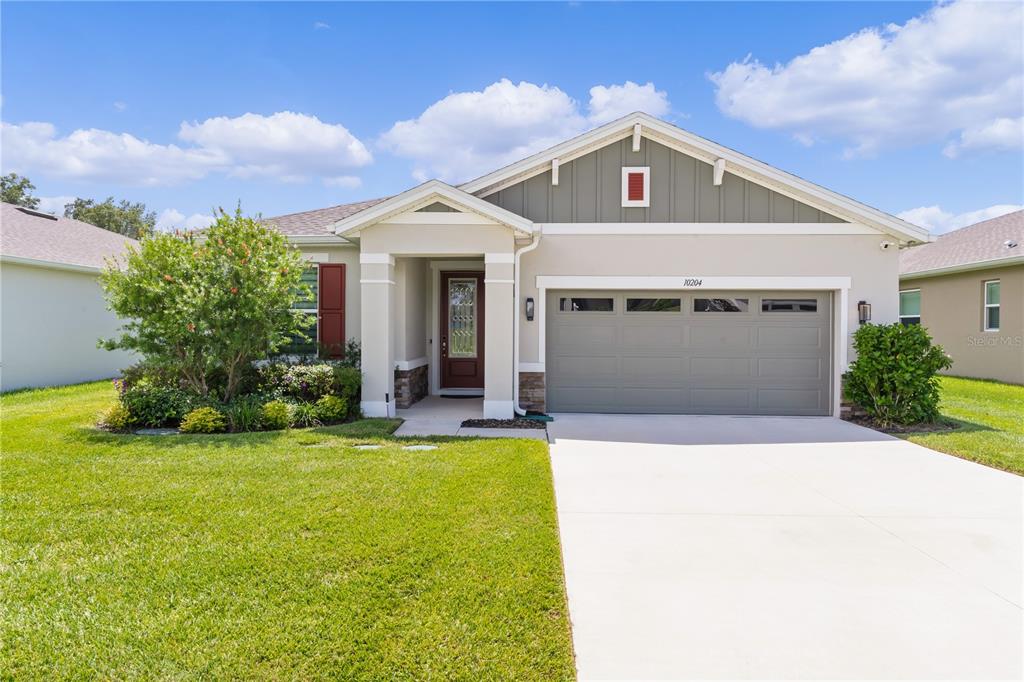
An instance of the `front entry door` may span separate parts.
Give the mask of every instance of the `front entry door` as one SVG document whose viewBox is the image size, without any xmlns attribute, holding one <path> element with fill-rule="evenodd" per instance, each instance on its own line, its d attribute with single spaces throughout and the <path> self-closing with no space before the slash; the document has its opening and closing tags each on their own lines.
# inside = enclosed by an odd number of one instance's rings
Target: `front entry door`
<svg viewBox="0 0 1024 682">
<path fill-rule="evenodd" d="M 484 274 L 479 272 L 441 272 L 440 348 L 441 364 L 441 388 L 484 388 Z"/>
</svg>

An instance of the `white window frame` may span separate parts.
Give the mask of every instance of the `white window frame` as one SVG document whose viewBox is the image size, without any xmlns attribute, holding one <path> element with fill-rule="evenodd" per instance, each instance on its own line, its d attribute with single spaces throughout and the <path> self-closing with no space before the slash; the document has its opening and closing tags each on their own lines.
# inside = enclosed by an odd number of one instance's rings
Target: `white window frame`
<svg viewBox="0 0 1024 682">
<path fill-rule="evenodd" d="M 621 191 L 622 207 L 650 207 L 650 167 L 622 167 L 621 182 Z M 640 172 L 643 176 L 643 190 L 644 198 L 641 200 L 629 200 L 628 195 L 628 175 Z"/>
<path fill-rule="evenodd" d="M 989 316 L 988 312 L 990 308 L 1000 309 L 1000 303 L 989 303 L 988 298 L 989 284 L 999 284 L 1000 298 L 1001 301 L 1001 281 L 998 279 L 983 281 L 983 317 L 982 324 L 984 332 L 997 332 L 1001 329 L 998 326 L 994 327 L 989 327 Z"/>
<path fill-rule="evenodd" d="M 921 311 L 916 315 L 903 315 L 901 308 L 898 311 L 898 320 L 902 325 L 904 318 L 913 317 L 917 317 L 920 325 L 921 317 Z M 907 293 L 912 293 L 916 292 L 920 295 L 921 290 L 919 287 L 915 289 L 899 290 L 900 299 L 899 297 L 899 301 L 900 305 L 902 301 L 902 294 Z M 919 307 L 921 303 L 921 301 L 919 297 Z"/>
</svg>

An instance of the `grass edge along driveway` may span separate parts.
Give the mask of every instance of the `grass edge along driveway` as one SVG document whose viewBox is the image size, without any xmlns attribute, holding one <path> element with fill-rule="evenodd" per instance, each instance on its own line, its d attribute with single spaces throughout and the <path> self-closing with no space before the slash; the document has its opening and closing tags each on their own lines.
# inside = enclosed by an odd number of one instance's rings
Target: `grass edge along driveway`
<svg viewBox="0 0 1024 682">
<path fill-rule="evenodd" d="M 944 376 L 940 378 L 942 388 L 940 409 L 943 418 L 958 423 L 961 428 L 951 431 L 912 434 L 901 436 L 913 442 L 932 449 L 1024 476 L 1024 386 L 993 381 Z"/>
<path fill-rule="evenodd" d="M 121 678 L 568 679 L 574 670 L 547 444 L 530 440 L 437 440 L 437 451 L 405 451 L 391 435 L 397 421 L 369 420 L 316 430 L 213 436 L 142 437 L 104 434 L 90 428 L 98 412 L 115 398 L 108 382 L 2 395 L 2 530 L 0 534 L 0 637 L 5 678 Z M 379 450 L 356 450 L 353 444 L 379 442 Z"/>
</svg>

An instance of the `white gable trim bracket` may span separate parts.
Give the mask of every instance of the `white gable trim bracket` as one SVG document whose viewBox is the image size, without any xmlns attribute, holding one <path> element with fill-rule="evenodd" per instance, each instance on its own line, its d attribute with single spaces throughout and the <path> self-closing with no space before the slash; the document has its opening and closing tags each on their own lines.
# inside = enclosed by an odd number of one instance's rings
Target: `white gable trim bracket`
<svg viewBox="0 0 1024 682">
<path fill-rule="evenodd" d="M 338 221 L 332 225 L 333 231 L 340 236 L 351 236 L 370 226 L 387 221 L 401 214 L 413 213 L 436 202 L 440 202 L 462 213 L 426 213 L 422 219 L 405 216 L 397 222 L 441 224 L 489 224 L 496 223 L 508 227 L 521 234 L 532 235 L 534 230 L 532 221 L 497 206 L 487 201 L 438 180 L 432 180 L 377 204 L 370 208 Z M 476 214 L 470 218 L 463 214 Z"/>
<path fill-rule="evenodd" d="M 561 165 L 617 141 L 639 135 L 715 166 L 716 180 L 720 180 L 725 171 L 848 221 L 865 225 L 896 238 L 902 243 L 934 241 L 927 230 L 759 161 L 638 111 L 499 170 L 461 185 L 460 190 L 483 197 L 549 170 L 552 158 L 558 158 Z"/>
<path fill-rule="evenodd" d="M 714 160 L 713 185 L 718 186 L 722 185 L 725 168 L 725 159 L 721 158 Z"/>
<path fill-rule="evenodd" d="M 642 124 L 638 122 L 633 125 L 632 142 L 632 152 L 637 153 L 640 151 L 640 147 L 642 134 Z"/>
</svg>

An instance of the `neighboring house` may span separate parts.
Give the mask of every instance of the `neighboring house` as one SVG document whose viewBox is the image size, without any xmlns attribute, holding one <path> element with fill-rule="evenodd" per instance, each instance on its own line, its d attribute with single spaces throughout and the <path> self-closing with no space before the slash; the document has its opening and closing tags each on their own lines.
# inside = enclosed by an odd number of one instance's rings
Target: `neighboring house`
<svg viewBox="0 0 1024 682">
<path fill-rule="evenodd" d="M 316 266 L 318 340 L 330 346 L 350 337 L 362 341 L 362 410 L 369 416 L 388 415 L 428 394 L 482 394 L 485 417 L 509 418 L 517 407 L 564 412 L 838 415 L 840 375 L 847 366 L 851 333 L 858 323 L 858 302 L 871 304 L 875 322 L 897 321 L 898 246 L 929 240 L 928 231 L 638 112 L 457 187 L 433 180 L 390 198 L 265 219 L 290 237 Z"/>
<path fill-rule="evenodd" d="M 83 222 L 3 203 L 0 218 L 0 382 L 0 390 L 67 384 L 115 376 L 133 361 L 133 355 L 120 351 L 112 352 L 97 348 L 97 339 L 116 335 L 118 320 L 106 307 L 98 277 L 106 257 L 120 255 L 134 240 Z"/>
<path fill-rule="evenodd" d="M 950 374 L 1024 384 L 1024 211 L 1017 211 L 942 235 L 933 243 L 902 251 L 900 262 L 900 319 L 906 324 L 921 323 L 954 360 Z"/>
</svg>

